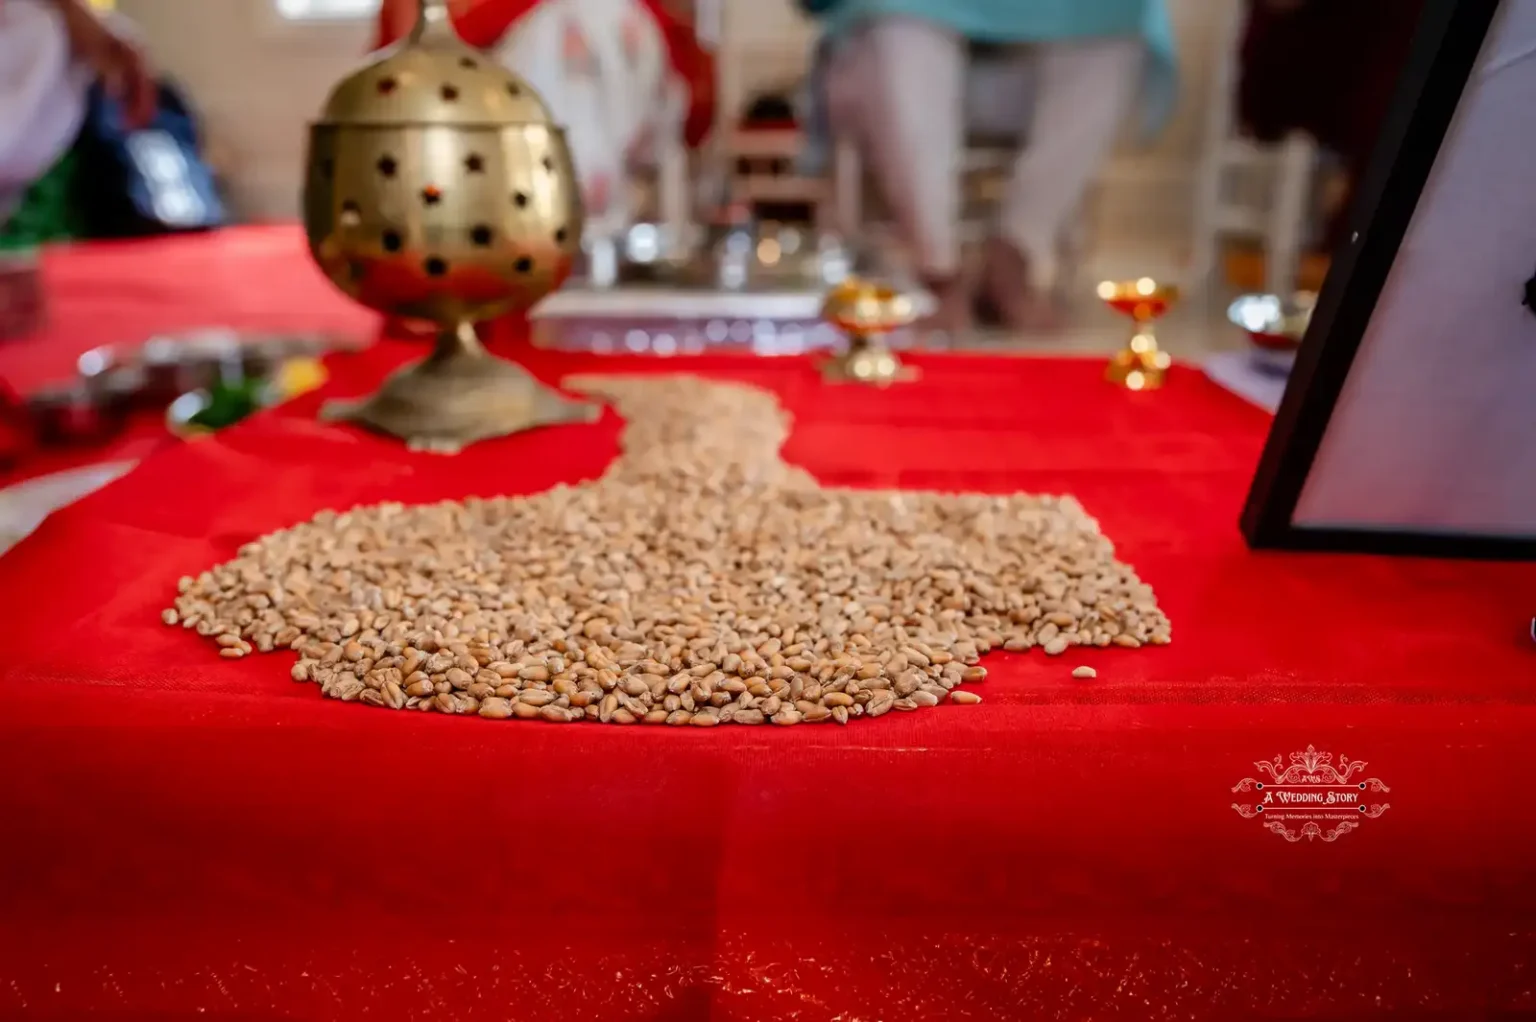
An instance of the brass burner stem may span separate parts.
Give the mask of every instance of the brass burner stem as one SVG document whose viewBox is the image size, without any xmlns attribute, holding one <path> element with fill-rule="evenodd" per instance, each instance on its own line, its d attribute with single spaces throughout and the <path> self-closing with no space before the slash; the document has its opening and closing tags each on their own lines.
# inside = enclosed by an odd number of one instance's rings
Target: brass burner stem
<svg viewBox="0 0 1536 1022">
<path fill-rule="evenodd" d="M 407 441 L 412 446 L 441 451 L 455 451 L 466 444 L 543 425 L 595 420 L 600 410 L 595 404 L 569 399 L 538 382 L 520 366 L 490 354 L 481 344 L 471 320 L 461 320 L 456 326 L 439 331 L 433 350 L 424 358 L 393 373 L 376 393 L 362 400 L 331 402 L 322 411 L 323 417 L 335 421 L 351 421 Z"/>
<path fill-rule="evenodd" d="M 433 350 L 423 363 L 424 367 L 462 358 L 479 358 L 487 355 L 472 321 L 461 319 L 455 327 L 439 331 Z"/>
<path fill-rule="evenodd" d="M 417 44 L 425 39 L 442 37 L 446 34 L 452 37 L 453 33 L 447 0 L 419 0 L 418 17 L 408 38 L 409 44 Z"/>
</svg>

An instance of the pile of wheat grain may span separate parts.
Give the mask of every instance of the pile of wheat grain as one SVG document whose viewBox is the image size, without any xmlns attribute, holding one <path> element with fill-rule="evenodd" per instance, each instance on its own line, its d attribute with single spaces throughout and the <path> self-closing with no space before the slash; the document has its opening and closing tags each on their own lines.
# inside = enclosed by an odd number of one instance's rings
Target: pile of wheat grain
<svg viewBox="0 0 1536 1022">
<path fill-rule="evenodd" d="M 956 686 L 985 678 L 978 659 L 993 648 L 1059 655 L 1073 646 L 1166 644 L 1171 627 L 1153 597 L 1074 499 L 826 489 L 779 457 L 789 420 L 770 394 L 750 387 L 679 377 L 592 377 L 570 385 L 611 400 L 626 420 L 622 454 L 601 479 L 538 494 L 409 506 L 392 503 L 324 513 L 243 547 L 235 559 L 182 584 L 164 619 L 212 638 L 226 658 L 288 647 L 300 653 L 292 678 L 319 684 L 326 696 L 390 708 L 550 721 L 715 725 L 835 721 L 979 698 Z"/>
</svg>

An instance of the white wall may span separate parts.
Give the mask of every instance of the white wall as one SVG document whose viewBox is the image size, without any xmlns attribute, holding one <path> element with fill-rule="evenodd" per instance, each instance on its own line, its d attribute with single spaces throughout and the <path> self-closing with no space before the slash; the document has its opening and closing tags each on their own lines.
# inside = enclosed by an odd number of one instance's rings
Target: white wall
<svg viewBox="0 0 1536 1022">
<path fill-rule="evenodd" d="M 292 216 L 296 208 L 305 121 L 317 111 L 329 86 L 359 60 L 368 43 L 368 24 L 283 26 L 271 12 L 272 0 L 119 0 L 120 9 L 138 21 L 149 37 L 158 63 L 184 82 L 203 111 L 211 134 L 236 164 L 233 179 L 236 207 L 246 216 L 271 218 Z M 1199 146 L 1205 84 L 1215 56 L 1213 34 L 1222 14 L 1239 0 L 1170 0 L 1182 51 L 1183 90 L 1178 114 L 1165 137 L 1150 151 L 1122 154 L 1108 173 L 1099 199 L 1100 238 L 1134 235 L 1166 236 L 1187 228 L 1190 181 Z M 812 30 L 788 0 L 725 0 L 734 37 L 749 41 L 731 66 L 739 69 L 742 92 L 795 78 L 805 59 Z"/>
<path fill-rule="evenodd" d="M 271 0 L 118 0 L 119 9 L 138 23 L 149 38 L 154 61 L 184 84 L 203 115 L 207 132 L 232 165 L 233 199 L 240 214 L 255 218 L 286 218 L 296 216 L 306 121 L 318 113 L 331 86 L 361 59 L 368 45 L 372 25 L 361 23 L 294 26 L 282 23 L 273 12 Z"/>
</svg>

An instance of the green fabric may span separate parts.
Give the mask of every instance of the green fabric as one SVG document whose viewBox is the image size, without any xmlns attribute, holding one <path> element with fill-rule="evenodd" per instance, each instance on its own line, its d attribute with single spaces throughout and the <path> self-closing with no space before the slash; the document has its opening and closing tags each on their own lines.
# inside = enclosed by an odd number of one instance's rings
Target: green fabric
<svg viewBox="0 0 1536 1022">
<path fill-rule="evenodd" d="M 0 225 L 0 251 L 14 251 L 32 248 L 46 243 L 70 240 L 84 236 L 84 229 L 75 195 L 79 156 L 72 149 L 30 187 L 10 219 Z"/>
<path fill-rule="evenodd" d="M 1148 56 L 1144 86 L 1139 95 L 1143 133 L 1154 134 L 1167 123 L 1177 94 L 1177 57 L 1174 32 L 1164 0 L 816 0 L 816 10 L 825 38 L 837 39 L 873 18 L 907 17 L 935 23 L 973 41 L 1002 44 L 1043 43 L 1119 36 L 1143 38 Z"/>
</svg>

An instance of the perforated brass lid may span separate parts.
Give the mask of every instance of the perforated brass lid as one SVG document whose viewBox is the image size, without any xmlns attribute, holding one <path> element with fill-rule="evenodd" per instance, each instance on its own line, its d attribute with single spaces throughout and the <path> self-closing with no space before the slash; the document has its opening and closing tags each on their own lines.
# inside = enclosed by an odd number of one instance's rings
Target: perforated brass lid
<svg viewBox="0 0 1536 1022">
<path fill-rule="evenodd" d="M 381 52 L 376 58 L 340 82 L 331 92 L 318 123 L 327 125 L 386 126 L 421 124 L 490 127 L 510 125 L 553 124 L 552 116 L 541 98 L 523 79 L 461 41 L 452 26 L 444 0 L 421 0 L 418 22 L 406 40 Z"/>
</svg>

